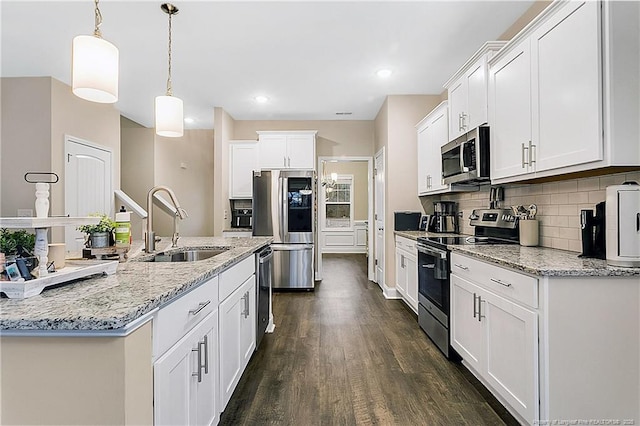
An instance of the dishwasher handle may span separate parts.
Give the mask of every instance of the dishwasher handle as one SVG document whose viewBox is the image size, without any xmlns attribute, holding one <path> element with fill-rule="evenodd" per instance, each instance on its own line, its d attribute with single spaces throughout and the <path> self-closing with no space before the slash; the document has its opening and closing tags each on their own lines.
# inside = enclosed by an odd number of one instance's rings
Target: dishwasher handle
<svg viewBox="0 0 640 426">
<path fill-rule="evenodd" d="M 273 256 L 273 251 L 271 248 L 267 248 L 260 252 L 259 259 L 259 264 L 263 264 L 271 260 Z"/>
<path fill-rule="evenodd" d="M 305 250 L 309 250 L 313 249 L 313 244 L 275 244 L 270 246 L 273 251 L 290 251 Z"/>
</svg>

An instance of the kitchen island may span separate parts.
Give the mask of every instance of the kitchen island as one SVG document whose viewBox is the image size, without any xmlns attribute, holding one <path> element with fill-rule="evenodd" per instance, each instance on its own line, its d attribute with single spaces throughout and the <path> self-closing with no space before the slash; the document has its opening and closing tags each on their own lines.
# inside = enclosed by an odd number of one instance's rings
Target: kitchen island
<svg viewBox="0 0 640 426">
<path fill-rule="evenodd" d="M 178 246 L 193 248 L 228 247 L 225 252 L 205 260 L 194 262 L 146 262 L 150 256 L 142 252 L 140 243 L 132 246 L 128 262 L 119 264 L 117 274 L 81 280 L 58 288 L 50 289 L 37 296 L 22 300 L 0 299 L 0 359 L 1 375 L 0 424 L 151 424 L 154 420 L 154 360 L 158 356 L 154 320 L 158 311 L 204 284 L 210 285 L 213 279 L 241 264 L 253 265 L 255 252 L 271 243 L 271 238 L 183 238 Z M 157 252 L 168 249 L 168 242 L 158 243 Z M 211 298 L 217 307 L 218 295 L 215 287 Z"/>
</svg>

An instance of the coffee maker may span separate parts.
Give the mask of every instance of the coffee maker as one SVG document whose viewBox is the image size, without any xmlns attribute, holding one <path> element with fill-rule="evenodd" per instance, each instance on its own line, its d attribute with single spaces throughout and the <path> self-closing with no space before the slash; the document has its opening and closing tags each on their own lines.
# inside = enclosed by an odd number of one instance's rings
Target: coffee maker
<svg viewBox="0 0 640 426">
<path fill-rule="evenodd" d="M 430 231 L 438 233 L 458 233 L 458 224 L 457 203 L 452 201 L 438 201 L 434 203 L 434 214 L 431 219 L 431 224 L 429 228 Z"/>
<path fill-rule="evenodd" d="M 606 257 L 605 212 L 605 202 L 601 202 L 596 205 L 595 217 L 593 210 L 581 210 L 580 217 L 582 245 L 582 253 L 580 257 L 603 259 L 607 258 Z"/>
</svg>

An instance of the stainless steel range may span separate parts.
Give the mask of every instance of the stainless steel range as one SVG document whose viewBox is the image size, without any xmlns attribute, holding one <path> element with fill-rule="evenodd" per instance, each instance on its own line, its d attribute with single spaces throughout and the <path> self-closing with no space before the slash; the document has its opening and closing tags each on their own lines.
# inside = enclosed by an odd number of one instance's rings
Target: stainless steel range
<svg viewBox="0 0 640 426">
<path fill-rule="evenodd" d="M 454 359 L 458 357 L 450 345 L 449 323 L 450 301 L 450 253 L 449 246 L 455 245 L 480 244 L 513 244 L 518 243 L 518 221 L 509 209 L 482 209 L 473 211 L 469 217 L 470 225 L 474 226 L 474 236 L 455 235 L 451 236 L 423 237 L 417 239 L 418 261 L 418 321 L 420 326 L 447 358 Z"/>
</svg>

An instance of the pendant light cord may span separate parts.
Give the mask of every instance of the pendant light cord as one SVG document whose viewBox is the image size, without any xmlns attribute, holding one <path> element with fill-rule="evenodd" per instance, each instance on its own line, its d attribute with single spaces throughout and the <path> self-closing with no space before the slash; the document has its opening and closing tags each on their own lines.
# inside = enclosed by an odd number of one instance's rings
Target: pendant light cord
<svg viewBox="0 0 640 426">
<path fill-rule="evenodd" d="M 102 39 L 102 35 L 100 29 L 100 25 L 102 24 L 103 18 L 102 20 L 102 15 L 100 11 L 98 3 L 99 3 L 99 0 L 94 0 L 95 6 L 95 23 L 94 36 Z"/>
<path fill-rule="evenodd" d="M 166 96 L 172 96 L 172 88 L 171 75 L 172 67 L 171 69 L 172 57 L 172 48 L 171 50 L 172 44 L 172 13 L 169 13 L 169 34 L 168 41 L 169 39 L 168 48 L 168 70 L 167 89 Z"/>
</svg>

